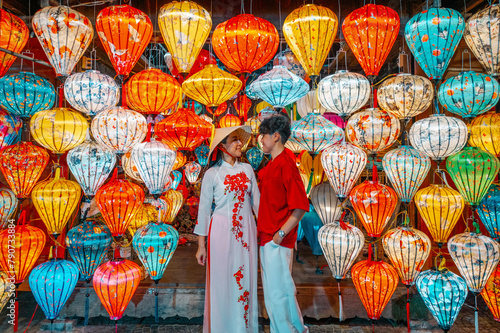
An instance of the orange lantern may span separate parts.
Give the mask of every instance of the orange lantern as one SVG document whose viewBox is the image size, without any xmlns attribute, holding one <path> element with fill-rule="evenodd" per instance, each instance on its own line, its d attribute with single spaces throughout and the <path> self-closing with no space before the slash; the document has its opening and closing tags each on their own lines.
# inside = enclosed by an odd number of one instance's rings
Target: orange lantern
<svg viewBox="0 0 500 333">
<path fill-rule="evenodd" d="M 187 158 L 182 152 L 178 151 L 176 157 L 172 170 L 176 170 L 182 167 L 187 162 Z"/>
<path fill-rule="evenodd" d="M 500 265 L 498 265 L 495 271 L 491 275 L 488 280 L 484 288 L 481 293 L 481 295 L 492 313 L 494 318 L 498 322 L 500 322 Z"/>
<path fill-rule="evenodd" d="M 166 193 L 165 197 L 160 197 L 169 203 L 167 215 L 168 215 L 167 223 L 171 224 L 174 220 L 182 206 L 184 202 L 184 197 L 183 195 L 180 191 L 170 190 Z"/>
<path fill-rule="evenodd" d="M 219 127 L 223 128 L 226 127 L 230 127 L 239 126 L 241 125 L 241 121 L 237 116 L 230 114 L 228 114 L 224 116 L 219 120 Z"/>
<path fill-rule="evenodd" d="M 95 197 L 96 202 L 106 224 L 110 230 L 113 237 L 121 237 L 125 232 L 134 216 L 142 205 L 145 197 L 144 192 L 140 186 L 125 179 L 117 179 L 117 170 L 115 169 L 112 179 L 98 190 Z"/>
<path fill-rule="evenodd" d="M 351 270 L 352 279 L 355 287 L 366 310 L 369 318 L 373 320 L 378 320 L 397 287 L 398 281 L 398 273 L 391 265 L 382 261 L 373 261 L 370 259 L 361 261 L 354 265 Z"/>
<path fill-rule="evenodd" d="M 134 110 L 143 113 L 149 113 L 153 114 L 164 113 L 171 108 L 179 101 L 182 90 L 178 82 L 171 76 L 158 69 L 152 68 L 142 71 L 132 76 L 125 86 L 127 101 L 127 105 Z"/>
<path fill-rule="evenodd" d="M 249 14 L 241 14 L 219 24 L 214 31 L 212 37 L 212 43 L 214 51 L 217 56 L 223 63 L 228 68 L 240 73 L 250 73 L 266 65 L 274 56 L 278 48 L 279 42 L 279 35 L 274 25 L 267 21 Z"/>
<path fill-rule="evenodd" d="M 379 183 L 376 171 L 376 167 L 374 165 L 373 180 L 371 181 L 367 181 L 353 188 L 350 194 L 350 200 L 357 214 L 370 237 L 379 237 L 382 233 L 395 209 L 398 199 L 396 192 L 391 188 L 385 185 Z"/>
<path fill-rule="evenodd" d="M 186 108 L 180 108 L 178 111 L 159 122 L 155 124 L 154 131 L 156 135 L 170 146 L 182 150 L 192 150 L 202 143 L 203 141 L 211 136 L 212 129 L 212 125 L 202 119 L 191 110 Z"/>
<path fill-rule="evenodd" d="M 116 5 L 107 7 L 100 11 L 96 20 L 96 28 L 103 47 L 108 55 L 117 74 L 124 77 L 128 76 L 134 66 L 143 53 L 151 38 L 153 31 L 153 26 L 148 16 L 143 12 L 128 5 Z"/>
<path fill-rule="evenodd" d="M 15 145 L 9 146 L 0 151 L 0 170 L 4 176 L 13 192 L 15 193 L 17 198 L 20 199 L 28 197 L 35 184 L 38 180 L 48 163 L 49 159 L 49 155 L 45 149 L 34 145 L 30 142 L 19 142 Z"/>
<path fill-rule="evenodd" d="M 241 94 L 235 99 L 233 104 L 237 112 L 239 117 L 242 118 L 246 116 L 252 105 L 252 101 L 245 95 L 247 94 Z"/>
<path fill-rule="evenodd" d="M 218 116 L 222 115 L 228 109 L 228 105 L 227 102 L 224 102 L 219 105 L 215 111 L 215 113 L 212 109 L 212 108 L 207 107 L 206 109 L 209 114 L 214 114 L 212 115 Z"/>
<path fill-rule="evenodd" d="M 19 54 L 23 49 L 29 38 L 29 31 L 25 23 L 21 19 L 16 16 L 11 14 L 0 8 L 0 47 Z M 17 57 L 0 51 L 0 77 L 4 76 Z"/>
<path fill-rule="evenodd" d="M 391 50 L 397 38 L 400 28 L 400 19 L 396 11 L 388 7 L 374 4 L 367 4 L 349 14 L 345 19 L 342 25 L 342 31 L 347 43 L 359 62 L 365 73 L 372 83 L 380 70 Z"/>
</svg>

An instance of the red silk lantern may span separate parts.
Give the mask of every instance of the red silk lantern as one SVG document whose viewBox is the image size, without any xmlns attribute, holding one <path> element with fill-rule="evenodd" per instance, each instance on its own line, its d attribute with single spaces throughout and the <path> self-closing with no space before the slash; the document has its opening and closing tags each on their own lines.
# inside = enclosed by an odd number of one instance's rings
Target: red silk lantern
<svg viewBox="0 0 500 333">
<path fill-rule="evenodd" d="M 140 186 L 125 179 L 116 179 L 117 171 L 115 168 L 115 172 L 111 180 L 97 191 L 95 198 L 98 207 L 103 217 L 106 224 L 110 230 L 113 237 L 121 237 L 126 231 L 132 219 L 144 202 L 145 196 L 144 192 Z"/>
<path fill-rule="evenodd" d="M 192 110 L 185 108 L 180 108 L 178 111 L 164 119 L 155 125 L 154 131 L 157 136 L 170 146 L 182 150 L 192 150 L 202 143 L 203 141 L 211 136 L 212 125 L 195 114 Z"/>
<path fill-rule="evenodd" d="M 481 293 L 481 295 L 492 313 L 494 318 L 498 322 L 500 322 L 500 265 L 498 265 L 495 271 L 491 275 L 488 280 L 484 288 Z"/>
<path fill-rule="evenodd" d="M 181 97 L 182 91 L 180 84 L 174 78 L 158 69 L 152 68 L 142 71 L 132 76 L 125 86 L 127 99 L 127 105 L 134 110 L 143 113 L 148 113 L 152 114 L 165 113 L 177 103 Z"/>
<path fill-rule="evenodd" d="M 398 273 L 391 265 L 382 261 L 371 261 L 370 259 L 359 262 L 352 267 L 351 272 L 353 283 L 364 306 L 370 319 L 375 320 L 379 319 L 385 307 L 396 289 L 398 282 Z"/>
<path fill-rule="evenodd" d="M 35 184 L 38 180 L 48 163 L 49 159 L 49 155 L 45 149 L 34 145 L 30 142 L 20 142 L 14 145 L 9 146 L 0 151 L 0 170 L 4 176 L 13 192 L 15 193 L 17 198 L 21 199 L 29 196 Z"/>
<path fill-rule="evenodd" d="M 128 5 L 118 5 L 107 7 L 100 11 L 96 20 L 96 28 L 103 47 L 108 55 L 117 75 L 128 76 L 130 72 L 144 51 L 150 40 L 153 32 L 153 26 L 148 16 L 143 12 Z"/>
<path fill-rule="evenodd" d="M 400 19 L 396 11 L 386 6 L 372 4 L 368 4 L 350 13 L 346 18 L 342 26 L 342 31 L 347 43 L 362 67 L 366 75 L 372 82 L 378 74 L 391 50 L 397 38 L 400 27 Z"/>
<path fill-rule="evenodd" d="M 246 116 L 252 105 L 252 101 L 245 95 L 247 94 L 241 94 L 235 99 L 233 104 L 240 118 L 244 118 Z"/>
<path fill-rule="evenodd" d="M 29 35 L 29 31 L 25 23 L 21 19 L 16 16 L 11 14 L 0 8 L 0 47 L 19 54 L 23 49 L 28 40 Z M 4 76 L 12 64 L 16 60 L 16 56 L 1 52 L 0 53 L 0 77 Z"/>
<path fill-rule="evenodd" d="M 279 34 L 275 27 L 268 21 L 254 16 L 250 14 L 241 14 L 219 24 L 214 31 L 212 37 L 212 43 L 214 51 L 217 56 L 223 63 L 228 68 L 240 73 L 250 73 L 266 65 L 274 56 L 278 48 L 279 42 Z"/>
<path fill-rule="evenodd" d="M 230 127 L 239 126 L 241 125 L 241 121 L 237 116 L 230 114 L 228 114 L 224 116 L 219 120 L 219 127 L 223 128 L 224 127 Z"/>
<path fill-rule="evenodd" d="M 217 64 L 215 56 L 208 51 L 204 49 L 202 49 L 197 57 L 193 66 L 186 77 L 186 79 L 203 69 L 206 65 L 211 64 L 215 65 Z M 172 61 L 170 53 L 165 56 L 165 60 L 170 71 L 173 77 L 178 80 L 184 80 L 177 67 L 176 66 L 174 61 Z"/>
<path fill-rule="evenodd" d="M 227 111 L 228 107 L 228 106 L 227 102 L 223 102 L 225 103 L 220 104 L 215 111 L 215 114 L 212 110 L 212 108 L 208 107 L 206 109 L 209 114 L 214 114 L 214 116 L 219 116 L 223 114 L 223 113 Z"/>
<path fill-rule="evenodd" d="M 132 297 L 139 286 L 141 274 L 139 265 L 131 261 L 122 259 L 117 259 L 119 260 L 107 262 L 98 267 L 95 272 L 93 278 L 93 283 L 94 289 L 104 307 L 106 308 L 111 320 L 119 320 L 122 316 Z"/>
</svg>

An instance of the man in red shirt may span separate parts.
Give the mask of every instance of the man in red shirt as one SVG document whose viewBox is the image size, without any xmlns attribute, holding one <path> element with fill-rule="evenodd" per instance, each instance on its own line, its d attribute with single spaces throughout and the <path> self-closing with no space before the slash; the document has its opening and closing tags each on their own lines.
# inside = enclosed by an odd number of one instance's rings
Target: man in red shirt
<svg viewBox="0 0 500 333">
<path fill-rule="evenodd" d="M 304 325 L 302 315 L 295 296 L 296 290 L 291 274 L 293 251 L 297 236 L 297 225 L 305 213 L 310 207 L 300 175 L 295 163 L 288 154 L 284 146 L 291 133 L 289 118 L 281 115 L 276 115 L 264 120 L 259 127 L 262 149 L 267 154 L 271 154 L 271 159 L 268 163 L 259 173 L 260 183 L 259 187 L 261 194 L 257 227 L 260 249 L 260 256 L 265 305 L 270 319 L 270 327 L 272 333 L 308 332 L 308 328 Z"/>
</svg>

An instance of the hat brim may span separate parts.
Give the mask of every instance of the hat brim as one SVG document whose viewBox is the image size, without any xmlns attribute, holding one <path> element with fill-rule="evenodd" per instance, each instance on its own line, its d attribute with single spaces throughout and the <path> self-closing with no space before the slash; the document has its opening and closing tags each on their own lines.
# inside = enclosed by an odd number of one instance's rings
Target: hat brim
<svg viewBox="0 0 500 333">
<path fill-rule="evenodd" d="M 243 125 L 239 126 L 227 127 L 221 128 L 217 128 L 214 135 L 213 139 L 210 144 L 210 150 L 208 155 L 209 159 L 214 149 L 221 143 L 221 141 L 235 131 L 238 132 L 238 136 L 241 140 L 243 147 L 247 144 L 251 137 L 251 127 L 247 125 Z"/>
</svg>

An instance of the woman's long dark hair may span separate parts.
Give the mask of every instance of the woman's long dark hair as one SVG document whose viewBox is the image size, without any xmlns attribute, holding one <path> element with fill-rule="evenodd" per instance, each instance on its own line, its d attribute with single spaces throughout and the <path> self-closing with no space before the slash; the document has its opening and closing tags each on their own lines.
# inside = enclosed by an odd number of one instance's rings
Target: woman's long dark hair
<svg viewBox="0 0 500 333">
<path fill-rule="evenodd" d="M 220 164 L 220 162 L 223 158 L 223 152 L 219 149 L 217 149 L 216 156 L 215 160 L 212 159 L 212 156 L 210 156 L 210 162 L 209 162 L 207 170 L 216 165 Z M 219 144 L 221 143 L 226 144 L 227 142 L 228 135 L 222 140 L 221 141 Z"/>
</svg>

